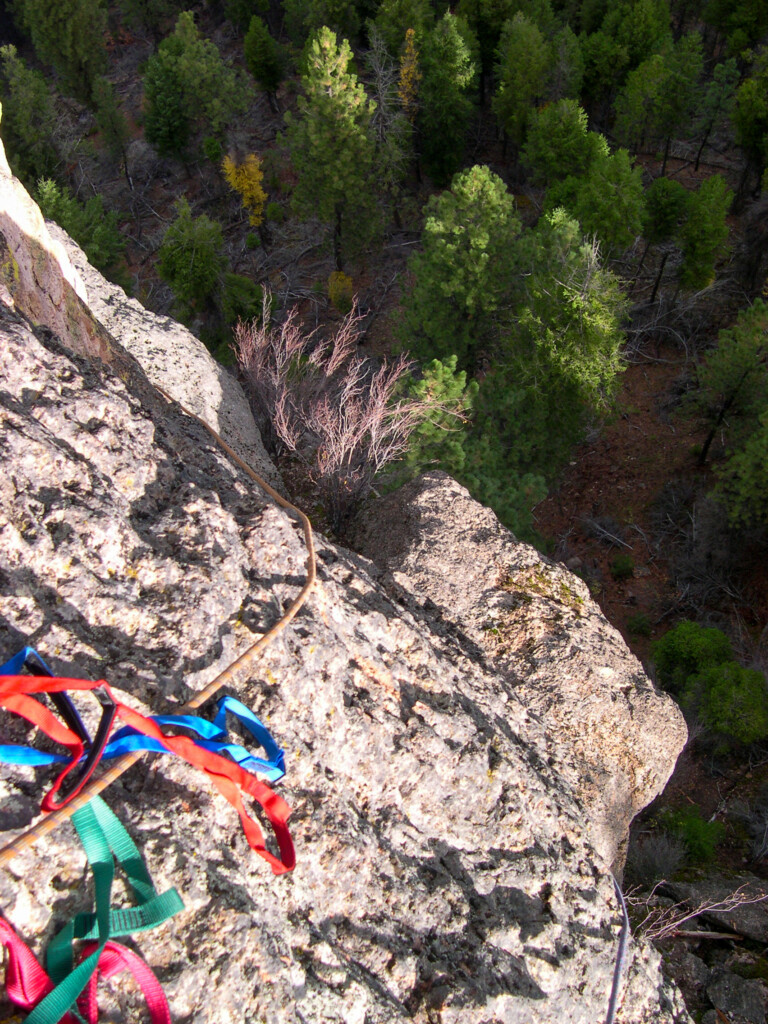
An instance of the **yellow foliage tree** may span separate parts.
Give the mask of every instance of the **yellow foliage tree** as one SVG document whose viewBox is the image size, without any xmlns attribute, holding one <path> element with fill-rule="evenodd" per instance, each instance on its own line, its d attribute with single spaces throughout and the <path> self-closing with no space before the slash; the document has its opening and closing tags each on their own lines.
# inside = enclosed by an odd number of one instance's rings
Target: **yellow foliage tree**
<svg viewBox="0 0 768 1024">
<path fill-rule="evenodd" d="M 256 228 L 264 221 L 264 211 L 267 195 L 262 186 L 263 174 L 259 157 L 254 154 L 248 154 L 242 163 L 237 164 L 229 156 L 225 156 L 222 165 L 223 174 L 230 187 L 239 194 L 243 206 L 249 215 L 249 223 Z"/>
<path fill-rule="evenodd" d="M 404 49 L 400 61 L 400 73 L 398 87 L 398 95 L 404 112 L 411 125 L 415 122 L 418 111 L 418 98 L 419 86 L 422 76 L 419 69 L 418 52 L 415 40 L 415 29 L 409 28 L 406 33 Z"/>
<path fill-rule="evenodd" d="M 328 286 L 329 298 L 333 306 L 341 313 L 345 315 L 351 310 L 353 303 L 353 285 L 352 278 L 348 275 L 341 271 L 335 271 L 330 274 L 328 281 Z"/>
</svg>

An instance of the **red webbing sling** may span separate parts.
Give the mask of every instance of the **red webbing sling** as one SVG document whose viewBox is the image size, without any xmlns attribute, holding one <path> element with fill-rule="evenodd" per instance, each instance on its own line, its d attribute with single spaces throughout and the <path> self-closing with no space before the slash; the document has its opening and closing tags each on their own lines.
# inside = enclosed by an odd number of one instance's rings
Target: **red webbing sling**
<svg viewBox="0 0 768 1024">
<path fill-rule="evenodd" d="M 267 785 L 231 761 L 199 746 L 187 736 L 168 736 L 151 720 L 116 700 L 108 684 L 104 681 L 21 675 L 0 676 L 0 706 L 22 716 L 72 751 L 73 760 L 58 777 L 43 801 L 42 810 L 48 810 L 55 805 L 57 791 L 83 751 L 82 741 L 30 695 L 76 690 L 89 691 L 103 687 L 115 703 L 118 717 L 137 731 L 153 738 L 191 765 L 204 771 L 219 791 L 237 811 L 250 847 L 268 862 L 276 875 L 293 869 L 295 865 L 295 852 L 287 825 L 290 809 L 286 802 Z M 242 800 L 242 791 L 255 798 L 263 809 L 274 831 L 281 857 L 276 857 L 266 848 L 262 831 L 257 822 L 248 815 Z"/>
<path fill-rule="evenodd" d="M 143 994 L 149 1011 L 151 1024 L 172 1024 L 168 1004 L 162 989 L 154 974 L 144 961 L 130 949 L 110 940 L 106 944 L 99 958 L 97 968 L 77 1002 L 78 1010 L 89 1024 L 97 1024 L 99 1015 L 97 1000 L 98 974 L 107 979 L 124 970 L 130 970 Z M 5 919 L 0 916 L 0 945 L 6 948 L 8 956 L 6 972 L 6 993 L 11 1002 L 25 1011 L 33 1011 L 55 986 L 32 952 Z M 81 953 L 81 960 L 86 959 L 98 946 L 98 942 L 85 945 Z M 59 1019 L 62 1024 L 77 1024 L 78 1017 L 69 1012 Z"/>
</svg>

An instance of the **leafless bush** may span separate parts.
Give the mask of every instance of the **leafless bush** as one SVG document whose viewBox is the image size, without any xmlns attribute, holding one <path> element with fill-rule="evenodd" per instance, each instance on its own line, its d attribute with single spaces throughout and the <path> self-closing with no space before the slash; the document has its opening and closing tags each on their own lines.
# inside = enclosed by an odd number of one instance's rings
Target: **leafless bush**
<svg viewBox="0 0 768 1024">
<path fill-rule="evenodd" d="M 758 861 L 768 856 L 768 791 L 763 791 L 752 803 L 740 800 L 732 802 L 730 809 L 730 815 L 743 824 L 751 839 L 750 853 L 752 861 Z"/>
<path fill-rule="evenodd" d="M 649 893 L 642 893 L 636 889 L 625 894 L 626 903 L 631 909 L 635 918 L 640 920 L 635 924 L 634 933 L 642 936 L 649 941 L 658 941 L 681 931 L 683 925 L 705 913 L 727 913 L 741 906 L 762 902 L 768 899 L 768 893 L 754 896 L 745 891 L 745 886 L 741 886 L 722 899 L 701 900 L 694 908 L 684 901 L 675 903 L 659 895 L 665 881 L 659 881 Z"/>
<path fill-rule="evenodd" d="M 666 483 L 659 494 L 650 512 L 650 520 L 654 535 L 666 547 L 668 541 L 685 539 L 690 529 L 692 515 L 691 511 L 696 497 L 696 485 L 692 480 L 685 478 L 677 478 Z"/>
<path fill-rule="evenodd" d="M 742 599 L 738 581 L 744 558 L 744 539 L 735 532 L 729 523 L 724 508 L 709 496 L 694 501 L 690 516 L 690 524 L 681 540 L 673 565 L 680 604 L 691 609 L 696 615 L 701 616 L 707 608 L 721 606 L 724 598 L 736 603 Z"/>
<path fill-rule="evenodd" d="M 236 326 L 235 339 L 237 358 L 249 384 L 258 425 L 272 454 L 289 452 L 305 465 L 310 477 L 319 490 L 333 529 L 342 533 L 358 503 L 370 492 L 375 474 L 407 452 L 412 431 L 437 407 L 403 395 L 402 386 L 411 365 L 405 356 L 379 365 L 356 354 L 360 318 L 356 303 L 330 338 L 320 339 L 315 332 L 304 334 L 294 307 L 280 326 L 271 324 L 271 297 L 265 292 L 262 320 Z"/>
<path fill-rule="evenodd" d="M 623 547 L 631 550 L 631 545 L 625 541 L 623 528 L 616 520 L 608 516 L 583 519 L 586 534 L 612 547 Z"/>
<path fill-rule="evenodd" d="M 626 869 L 628 878 L 638 885 L 651 885 L 664 878 L 671 878 L 684 864 L 686 857 L 685 843 L 666 831 L 657 831 L 650 835 L 633 838 L 628 850 Z"/>
</svg>

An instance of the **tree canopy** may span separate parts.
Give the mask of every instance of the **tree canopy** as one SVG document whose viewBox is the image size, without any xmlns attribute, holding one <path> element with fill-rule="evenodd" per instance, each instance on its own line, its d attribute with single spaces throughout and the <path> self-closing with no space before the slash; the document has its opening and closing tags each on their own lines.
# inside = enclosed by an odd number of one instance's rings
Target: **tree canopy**
<svg viewBox="0 0 768 1024">
<path fill-rule="evenodd" d="M 310 42 L 305 53 L 305 68 L 302 78 L 303 93 L 297 101 L 297 114 L 288 113 L 285 117 L 292 162 L 299 175 L 293 198 L 294 207 L 301 217 L 315 216 L 333 224 L 336 268 L 342 270 L 342 242 L 352 227 L 353 217 L 361 227 L 365 221 L 371 226 L 373 212 L 371 206 L 375 146 L 371 126 L 374 105 L 351 69 L 352 52 L 346 39 L 337 44 L 336 34 L 324 26 Z"/>
</svg>

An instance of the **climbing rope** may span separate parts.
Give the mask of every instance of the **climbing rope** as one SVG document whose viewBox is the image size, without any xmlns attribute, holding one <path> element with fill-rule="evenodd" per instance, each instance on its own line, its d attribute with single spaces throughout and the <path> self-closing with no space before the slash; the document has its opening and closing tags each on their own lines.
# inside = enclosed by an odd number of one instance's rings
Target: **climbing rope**
<svg viewBox="0 0 768 1024">
<path fill-rule="evenodd" d="M 237 465 L 279 505 L 298 518 L 302 526 L 307 550 L 306 579 L 303 588 L 279 621 L 179 710 L 181 715 L 199 708 L 223 686 L 232 684 L 240 673 L 281 633 L 297 614 L 316 584 L 316 559 L 311 524 L 307 516 L 252 470 L 208 423 L 180 403 L 176 403 L 186 415 L 198 422 L 216 441 Z M 97 795 L 114 782 L 142 756 L 141 750 L 122 755 L 96 779 L 91 779 L 62 807 L 49 813 L 34 826 L 17 837 L 0 850 L 0 866 L 8 864 L 16 855 L 32 847 L 37 840 L 49 834 Z M 160 387 L 156 389 L 172 404 L 175 400 Z"/>
<path fill-rule="evenodd" d="M 605 1024 L 614 1024 L 627 950 L 630 927 L 628 912 L 621 888 L 615 878 L 611 875 L 616 895 L 622 912 L 622 925 L 620 933 L 608 1009 Z"/>
</svg>

